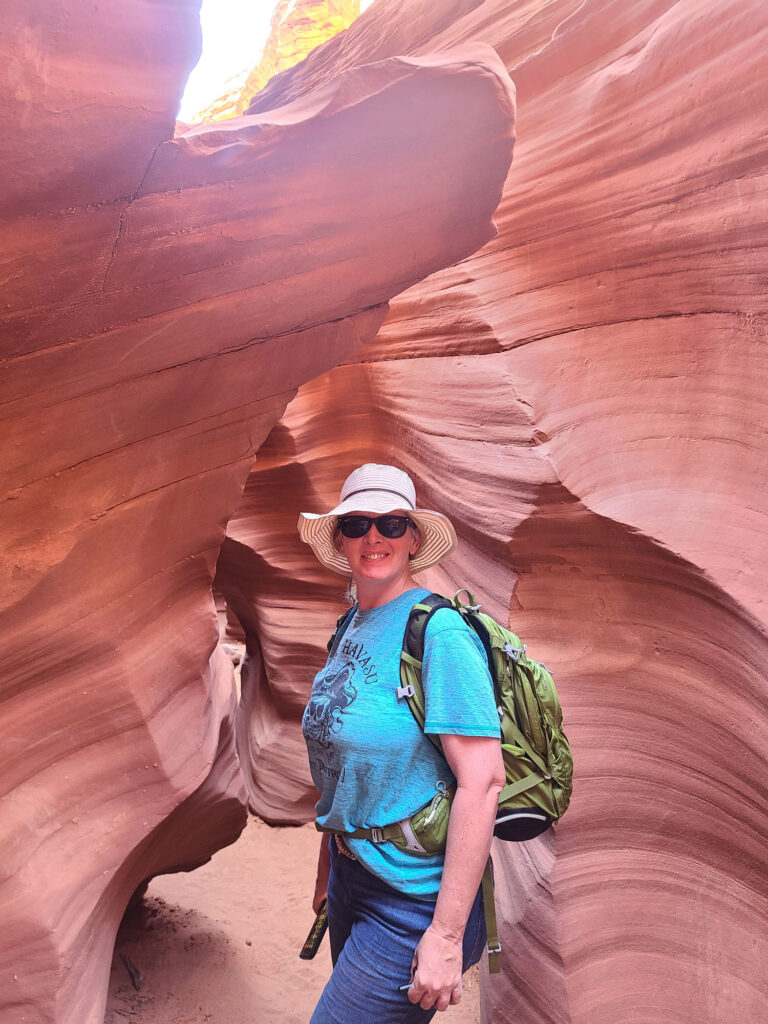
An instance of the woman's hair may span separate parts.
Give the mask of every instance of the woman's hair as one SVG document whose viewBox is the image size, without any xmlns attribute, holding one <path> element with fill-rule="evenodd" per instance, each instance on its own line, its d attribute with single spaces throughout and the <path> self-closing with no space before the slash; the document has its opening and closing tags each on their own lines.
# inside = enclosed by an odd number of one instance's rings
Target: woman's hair
<svg viewBox="0 0 768 1024">
<path fill-rule="evenodd" d="M 419 541 L 419 545 L 421 545 L 421 536 L 419 528 L 417 523 L 413 520 L 411 520 L 411 529 L 414 535 Z M 409 558 L 413 558 L 413 555 L 409 555 Z"/>
<path fill-rule="evenodd" d="M 342 536 L 339 524 L 337 519 L 333 529 L 333 545 L 337 551 L 341 552 L 341 538 Z"/>
</svg>

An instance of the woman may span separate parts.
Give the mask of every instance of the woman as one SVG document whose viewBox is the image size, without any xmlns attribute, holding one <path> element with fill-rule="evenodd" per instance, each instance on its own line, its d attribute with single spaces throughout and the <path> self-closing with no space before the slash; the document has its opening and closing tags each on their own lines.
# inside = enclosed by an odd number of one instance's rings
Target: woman
<svg viewBox="0 0 768 1024">
<path fill-rule="evenodd" d="M 416 507 L 414 485 L 406 473 L 394 467 L 369 464 L 359 467 L 345 481 L 338 506 L 325 514 L 301 513 L 299 532 L 325 566 L 352 577 L 358 605 L 354 616 L 314 683 L 303 721 L 313 779 L 321 795 L 316 807 L 318 824 L 335 832 L 322 835 L 313 907 L 316 912 L 327 893 L 333 971 L 310 1024 L 387 1024 L 424 1022 L 461 999 L 462 972 L 479 959 L 486 941 L 480 884 L 488 854 L 499 792 L 504 784 L 497 713 L 482 644 L 456 612 L 441 608 L 430 618 L 426 633 L 422 674 L 426 704 L 426 729 L 419 728 L 404 699 L 397 698 L 401 644 L 411 606 L 429 592 L 417 586 L 411 575 L 441 561 L 456 545 L 455 531 L 445 515 Z M 418 855 L 389 843 L 342 837 L 358 828 L 382 827 L 409 817 L 456 779 L 445 854 Z M 424 734 L 438 734 L 443 754 Z"/>
</svg>

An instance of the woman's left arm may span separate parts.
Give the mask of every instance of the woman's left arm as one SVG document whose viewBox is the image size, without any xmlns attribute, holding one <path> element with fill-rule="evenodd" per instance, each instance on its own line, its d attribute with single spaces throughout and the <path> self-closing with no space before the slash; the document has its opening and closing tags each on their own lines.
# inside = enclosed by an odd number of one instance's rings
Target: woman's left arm
<svg viewBox="0 0 768 1024">
<path fill-rule="evenodd" d="M 440 738 L 445 756 L 456 777 L 457 787 L 450 814 L 444 869 L 432 923 L 422 937 L 414 955 L 414 980 L 408 992 L 408 999 L 426 1009 L 436 1007 L 440 1012 L 461 999 L 462 946 L 465 927 L 480 884 L 489 853 L 499 794 L 505 783 L 505 774 L 498 738 L 442 734 Z"/>
</svg>

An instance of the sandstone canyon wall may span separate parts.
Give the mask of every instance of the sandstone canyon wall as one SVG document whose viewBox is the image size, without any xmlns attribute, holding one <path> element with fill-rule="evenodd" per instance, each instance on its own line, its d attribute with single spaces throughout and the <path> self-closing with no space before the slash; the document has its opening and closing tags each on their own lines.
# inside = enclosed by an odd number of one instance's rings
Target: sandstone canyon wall
<svg viewBox="0 0 768 1024">
<path fill-rule="evenodd" d="M 297 512 L 330 508 L 346 473 L 363 460 L 394 461 L 413 473 L 422 504 L 448 512 L 461 535 L 460 551 L 421 580 L 440 590 L 470 584 L 482 591 L 486 608 L 518 629 L 558 679 L 576 760 L 575 800 L 556 833 L 521 848 L 498 848 L 495 853 L 504 947 L 503 974 L 484 985 L 485 1009 L 509 1024 L 760 1024 L 768 1007 L 768 717 L 766 404 L 766 156 L 768 89 L 763 71 L 768 12 L 758 0 L 641 0 L 631 3 L 602 0 L 455 0 L 444 3 L 379 0 L 350 29 L 268 84 L 249 108 L 254 112 L 303 95 L 347 67 L 476 40 L 498 51 L 517 85 L 520 141 L 498 214 L 499 236 L 479 252 L 397 297 L 376 339 L 336 368 L 303 386 L 263 445 L 222 549 L 218 579 L 247 634 L 248 649 L 239 737 L 253 807 L 271 821 L 309 817 L 313 797 L 298 728 L 301 709 L 342 597 L 343 579 L 322 570 L 295 534 Z"/>
<path fill-rule="evenodd" d="M 257 64 L 229 80 L 227 91 L 212 102 L 193 119 L 206 122 L 243 114 L 253 98 L 274 75 L 295 65 L 309 54 L 312 50 L 348 27 L 360 13 L 360 0 L 277 0 L 271 20 L 270 31 Z"/>
<path fill-rule="evenodd" d="M 219 548 L 256 452 L 300 386 L 348 358 L 376 333 L 392 296 L 487 243 L 511 156 L 513 103 L 509 78 L 491 48 L 471 45 L 431 57 L 397 58 L 346 72 L 279 109 L 171 138 L 180 94 L 199 47 L 198 2 L 94 4 L 35 0 L 6 12 L 0 64 L 4 115 L 2 231 L 2 536 L 1 759 L 0 1018 L 4 1024 L 94 1024 L 101 1020 L 114 933 L 133 890 L 154 873 L 194 866 L 237 837 L 245 819 L 245 795 L 233 743 L 234 702 L 231 664 L 219 647 L 211 583 Z"/>
</svg>

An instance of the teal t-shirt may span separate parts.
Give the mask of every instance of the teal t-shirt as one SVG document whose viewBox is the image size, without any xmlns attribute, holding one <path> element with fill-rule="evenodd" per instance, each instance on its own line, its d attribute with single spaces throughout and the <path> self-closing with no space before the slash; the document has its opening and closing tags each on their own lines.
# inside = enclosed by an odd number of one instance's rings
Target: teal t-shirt
<svg viewBox="0 0 768 1024">
<path fill-rule="evenodd" d="M 397 699 L 402 640 L 411 606 L 430 592 L 418 587 L 380 607 L 364 611 L 358 609 L 332 656 L 315 678 L 302 723 L 313 780 L 321 795 L 316 807 L 318 823 L 345 832 L 360 827 L 379 827 L 407 818 L 433 798 L 440 783 L 450 786 L 455 780 L 448 763 L 416 723 L 405 699 Z M 422 674 L 426 706 L 426 733 L 499 737 L 499 721 L 485 655 L 479 639 L 454 610 L 442 609 L 433 614 L 427 626 Z M 348 840 L 349 848 L 370 871 L 397 889 L 420 898 L 436 899 L 443 867 L 443 855 L 417 856 L 388 842 L 375 844 L 367 840 Z"/>
</svg>

